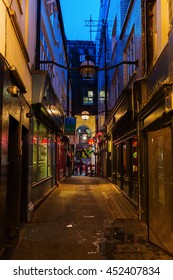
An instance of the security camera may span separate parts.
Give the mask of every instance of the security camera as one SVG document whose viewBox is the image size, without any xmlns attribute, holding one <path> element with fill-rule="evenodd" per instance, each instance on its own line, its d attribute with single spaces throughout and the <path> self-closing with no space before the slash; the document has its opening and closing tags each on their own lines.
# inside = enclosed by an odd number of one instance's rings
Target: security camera
<svg viewBox="0 0 173 280">
<path fill-rule="evenodd" d="M 20 89 L 16 86 L 10 86 L 7 88 L 7 92 L 12 95 L 12 96 L 17 97 L 20 95 Z"/>
</svg>

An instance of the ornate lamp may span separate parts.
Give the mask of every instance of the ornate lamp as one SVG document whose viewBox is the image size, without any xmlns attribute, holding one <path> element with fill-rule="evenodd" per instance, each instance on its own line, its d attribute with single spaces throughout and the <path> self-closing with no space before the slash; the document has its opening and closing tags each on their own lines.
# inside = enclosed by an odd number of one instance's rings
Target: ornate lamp
<svg viewBox="0 0 173 280">
<path fill-rule="evenodd" d="M 89 112 L 87 111 L 83 111 L 81 114 L 81 118 L 84 120 L 88 120 L 89 118 Z"/>
<path fill-rule="evenodd" d="M 52 64 L 57 66 L 63 69 L 65 69 L 71 71 L 79 71 L 80 75 L 85 78 L 89 78 L 88 79 L 92 78 L 96 75 L 98 71 L 103 71 L 112 69 L 118 67 L 123 64 L 134 65 L 138 66 L 138 60 L 134 61 L 123 61 L 114 65 L 107 67 L 100 68 L 95 65 L 91 60 L 88 60 L 88 56 L 85 61 L 81 63 L 81 65 L 77 68 L 73 68 L 66 66 L 60 64 L 56 62 L 51 60 L 49 61 L 41 61 L 38 63 L 43 64 Z"/>
<path fill-rule="evenodd" d="M 86 79 L 90 79 L 94 77 L 95 75 L 96 77 L 97 72 L 97 68 L 94 63 L 95 62 L 93 62 L 89 60 L 85 60 L 87 61 L 83 61 L 80 66 L 79 68 L 79 72 L 82 77 Z"/>
</svg>

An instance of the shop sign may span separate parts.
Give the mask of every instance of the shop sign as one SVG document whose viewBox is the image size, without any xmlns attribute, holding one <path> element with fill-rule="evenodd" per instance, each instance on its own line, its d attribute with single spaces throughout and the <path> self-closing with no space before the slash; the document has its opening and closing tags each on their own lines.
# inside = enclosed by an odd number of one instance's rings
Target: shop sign
<svg viewBox="0 0 173 280">
<path fill-rule="evenodd" d="M 64 121 L 64 134 L 67 135 L 75 135 L 76 127 L 76 118 L 74 117 L 66 117 Z"/>
</svg>

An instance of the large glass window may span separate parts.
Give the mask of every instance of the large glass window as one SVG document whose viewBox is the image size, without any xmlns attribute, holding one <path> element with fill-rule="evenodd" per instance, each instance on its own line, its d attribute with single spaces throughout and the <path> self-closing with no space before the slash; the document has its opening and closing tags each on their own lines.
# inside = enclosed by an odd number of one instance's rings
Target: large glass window
<svg viewBox="0 0 173 280">
<path fill-rule="evenodd" d="M 38 180 L 39 180 L 43 179 L 47 177 L 47 132 L 45 127 L 41 124 L 39 126 L 38 146 Z"/>
<path fill-rule="evenodd" d="M 123 144 L 123 175 L 127 176 L 127 146 L 125 141 Z"/>
<path fill-rule="evenodd" d="M 35 119 L 34 122 L 34 130 L 33 139 L 32 144 L 33 142 L 33 182 L 36 182 L 46 178 L 47 177 L 52 175 L 52 142 L 51 135 L 43 124 L 39 124 Z"/>
<path fill-rule="evenodd" d="M 52 143 L 51 136 L 49 133 L 47 136 L 47 155 L 48 171 L 48 176 L 51 176 L 52 174 L 52 151 L 53 147 Z"/>
<path fill-rule="evenodd" d="M 117 159 L 116 157 L 117 161 L 117 170 L 119 174 L 120 172 L 120 175 L 122 170 L 121 165 L 121 161 L 122 163 L 121 158 L 121 145 L 117 145 L 116 147 L 117 153 Z"/>
<path fill-rule="evenodd" d="M 34 119 L 34 133 L 32 138 L 33 150 L 33 182 L 36 182 L 37 180 L 37 161 L 38 157 L 37 150 L 38 142 L 37 127 L 37 123 Z"/>
</svg>

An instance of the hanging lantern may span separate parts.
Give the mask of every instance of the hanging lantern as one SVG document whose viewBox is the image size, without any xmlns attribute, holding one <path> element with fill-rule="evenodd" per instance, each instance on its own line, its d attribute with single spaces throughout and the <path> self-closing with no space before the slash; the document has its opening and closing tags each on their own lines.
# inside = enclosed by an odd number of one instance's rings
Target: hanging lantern
<svg viewBox="0 0 173 280">
<path fill-rule="evenodd" d="M 88 140 L 88 144 L 91 145 L 93 145 L 95 142 L 93 138 L 89 138 Z"/>
<path fill-rule="evenodd" d="M 84 121 L 85 120 L 89 119 L 89 112 L 88 111 L 84 111 L 81 113 L 81 117 Z"/>
<path fill-rule="evenodd" d="M 95 76 L 97 72 L 95 64 L 91 61 L 89 60 L 85 60 L 87 61 L 83 61 L 80 66 L 79 68 L 79 72 L 82 77 L 86 79 L 90 79 L 94 77 Z"/>
</svg>

